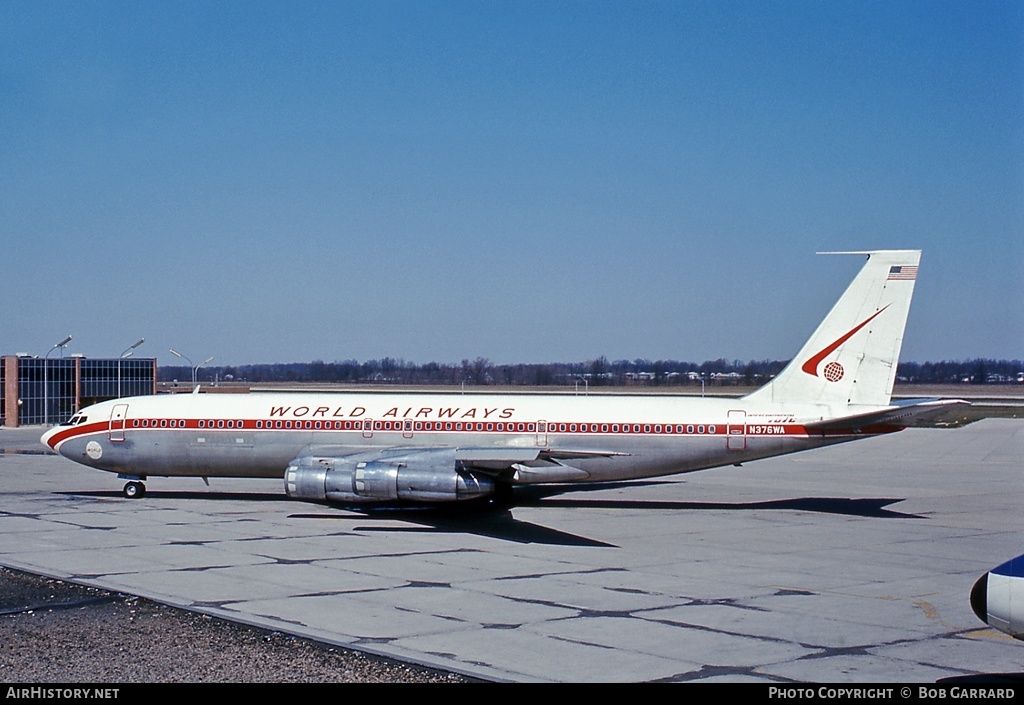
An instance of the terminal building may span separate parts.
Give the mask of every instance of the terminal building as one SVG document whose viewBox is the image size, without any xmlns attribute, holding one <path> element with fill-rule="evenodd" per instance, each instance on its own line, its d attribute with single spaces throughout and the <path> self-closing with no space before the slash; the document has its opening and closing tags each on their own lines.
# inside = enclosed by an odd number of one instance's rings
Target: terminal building
<svg viewBox="0 0 1024 705">
<path fill-rule="evenodd" d="M 0 356 L 0 424 L 10 427 L 30 425 L 57 425 L 67 420 L 81 408 L 105 400 L 123 397 L 155 394 L 157 390 L 157 358 L 128 358 L 92 359 L 77 355 L 66 358 L 46 359 L 28 355 Z"/>
</svg>

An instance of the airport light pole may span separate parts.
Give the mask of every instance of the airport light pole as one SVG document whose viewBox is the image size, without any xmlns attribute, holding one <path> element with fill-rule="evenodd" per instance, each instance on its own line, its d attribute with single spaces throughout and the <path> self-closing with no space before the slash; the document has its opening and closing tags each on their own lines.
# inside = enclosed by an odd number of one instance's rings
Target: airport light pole
<svg viewBox="0 0 1024 705">
<path fill-rule="evenodd" d="M 211 356 L 201 363 L 197 365 L 193 371 L 193 390 L 197 389 L 197 381 L 196 374 L 199 368 L 213 361 L 215 357 Z"/>
<path fill-rule="evenodd" d="M 120 400 L 122 396 L 122 388 L 121 384 L 122 380 L 122 370 L 121 361 L 131 356 L 134 350 L 140 346 L 145 342 L 145 338 L 143 338 L 127 348 L 118 358 L 117 396 Z"/>
<path fill-rule="evenodd" d="M 200 367 L 210 362 L 215 358 L 211 357 L 199 364 L 193 367 L 191 359 L 172 349 L 169 349 L 171 353 L 189 362 L 189 365 L 192 369 L 192 389 L 195 390 L 197 382 L 197 372 Z"/>
<path fill-rule="evenodd" d="M 63 349 L 72 339 L 70 335 L 52 347 L 44 356 L 44 414 L 43 425 L 49 425 L 48 406 L 48 357 L 54 350 L 59 348 Z"/>
</svg>

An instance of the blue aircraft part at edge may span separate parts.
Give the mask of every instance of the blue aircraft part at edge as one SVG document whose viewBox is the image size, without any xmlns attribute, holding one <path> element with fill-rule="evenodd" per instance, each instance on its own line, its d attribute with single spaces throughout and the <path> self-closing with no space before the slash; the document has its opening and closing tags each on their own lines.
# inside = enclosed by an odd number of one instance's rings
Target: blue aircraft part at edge
<svg viewBox="0 0 1024 705">
<path fill-rule="evenodd" d="M 1020 555 L 993 569 L 989 572 L 999 575 L 1009 577 L 1024 578 L 1024 555 Z"/>
</svg>

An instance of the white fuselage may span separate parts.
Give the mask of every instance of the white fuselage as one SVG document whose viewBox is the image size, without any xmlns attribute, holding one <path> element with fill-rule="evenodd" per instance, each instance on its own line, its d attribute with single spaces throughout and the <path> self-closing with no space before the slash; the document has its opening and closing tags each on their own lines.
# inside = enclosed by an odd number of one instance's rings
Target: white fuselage
<svg viewBox="0 0 1024 705">
<path fill-rule="evenodd" d="M 581 474 L 520 471 L 512 480 L 520 483 L 567 480 L 608 481 L 679 473 L 788 453 L 865 436 L 810 432 L 802 425 L 828 416 L 825 407 L 745 403 L 742 399 L 702 398 L 663 395 L 459 394 L 346 392 L 256 392 L 247 394 L 183 394 L 128 398 L 95 404 L 74 415 L 72 424 L 54 428 L 43 437 L 45 443 L 66 457 L 89 466 L 129 476 L 280 477 L 290 461 L 304 455 L 327 455 L 336 449 L 452 448 L 467 457 L 501 455 L 501 449 L 549 451 L 571 459 L 563 461 Z"/>
</svg>

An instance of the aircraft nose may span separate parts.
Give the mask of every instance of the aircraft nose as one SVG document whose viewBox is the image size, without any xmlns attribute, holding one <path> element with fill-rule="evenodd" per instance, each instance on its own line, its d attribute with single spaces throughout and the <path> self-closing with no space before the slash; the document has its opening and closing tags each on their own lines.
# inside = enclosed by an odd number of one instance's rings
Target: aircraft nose
<svg viewBox="0 0 1024 705">
<path fill-rule="evenodd" d="M 58 428 L 53 428 L 46 431 L 42 436 L 40 440 L 50 450 L 56 451 L 56 443 L 55 438 L 60 429 Z"/>
<path fill-rule="evenodd" d="M 988 623 L 988 606 L 987 593 L 989 573 L 985 573 L 974 585 L 970 593 L 970 604 L 974 612 L 983 623 Z"/>
</svg>

